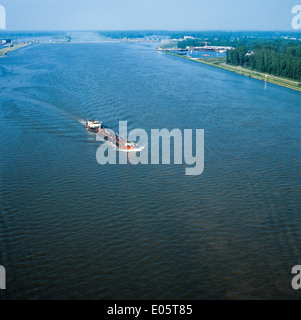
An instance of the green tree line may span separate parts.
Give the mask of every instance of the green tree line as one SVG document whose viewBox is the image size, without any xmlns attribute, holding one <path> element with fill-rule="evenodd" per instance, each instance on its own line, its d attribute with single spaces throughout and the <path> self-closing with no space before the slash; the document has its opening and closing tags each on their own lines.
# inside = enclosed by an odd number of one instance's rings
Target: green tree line
<svg viewBox="0 0 301 320">
<path fill-rule="evenodd" d="M 291 42 L 285 43 L 276 40 L 264 43 L 257 43 L 252 46 L 240 46 L 232 50 L 227 51 L 227 63 L 233 65 L 246 67 L 261 72 L 292 79 L 300 81 L 301 79 L 301 44 Z"/>
</svg>

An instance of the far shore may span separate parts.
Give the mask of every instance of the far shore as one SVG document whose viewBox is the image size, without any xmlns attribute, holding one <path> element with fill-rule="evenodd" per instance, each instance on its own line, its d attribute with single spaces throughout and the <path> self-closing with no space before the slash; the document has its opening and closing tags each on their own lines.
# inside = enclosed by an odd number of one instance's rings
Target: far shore
<svg viewBox="0 0 301 320">
<path fill-rule="evenodd" d="M 267 82 L 271 83 L 291 89 L 301 92 L 301 84 L 300 82 L 272 75 L 262 73 L 238 66 L 233 66 L 226 63 L 226 58 L 195 58 L 189 57 L 175 53 L 166 51 L 165 53 L 182 58 L 196 62 L 219 68 L 225 70 L 229 71 L 256 79 Z"/>
</svg>

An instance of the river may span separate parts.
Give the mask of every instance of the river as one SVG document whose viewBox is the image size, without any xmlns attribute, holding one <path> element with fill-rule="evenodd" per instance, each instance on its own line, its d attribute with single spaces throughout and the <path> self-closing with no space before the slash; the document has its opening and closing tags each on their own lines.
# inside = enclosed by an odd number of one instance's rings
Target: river
<svg viewBox="0 0 301 320">
<path fill-rule="evenodd" d="M 300 93 L 222 70 L 157 52 L 153 44 L 116 43 L 76 43 L 31 45 L 0 59 L 1 190 L 0 240 L 0 262 L 7 270 L 7 290 L 0 291 L 0 299 L 250 299 L 298 299 L 298 293 L 291 288 L 291 268 L 301 262 L 301 194 Z M 205 129 L 205 169 L 200 176 L 185 176 L 185 165 L 101 165 L 95 160 L 99 142 L 81 125 L 84 119 L 99 119 L 114 130 L 118 128 L 118 121 L 128 121 L 129 130 L 142 127 L 148 133 L 152 129 Z"/>
</svg>

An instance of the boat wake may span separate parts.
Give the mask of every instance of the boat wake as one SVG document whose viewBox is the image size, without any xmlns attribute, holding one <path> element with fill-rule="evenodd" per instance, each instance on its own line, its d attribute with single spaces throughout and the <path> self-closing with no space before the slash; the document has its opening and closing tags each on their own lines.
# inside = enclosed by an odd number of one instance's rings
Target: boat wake
<svg viewBox="0 0 301 320">
<path fill-rule="evenodd" d="M 86 126 L 86 121 L 82 119 L 77 119 L 78 122 L 83 125 Z"/>
</svg>

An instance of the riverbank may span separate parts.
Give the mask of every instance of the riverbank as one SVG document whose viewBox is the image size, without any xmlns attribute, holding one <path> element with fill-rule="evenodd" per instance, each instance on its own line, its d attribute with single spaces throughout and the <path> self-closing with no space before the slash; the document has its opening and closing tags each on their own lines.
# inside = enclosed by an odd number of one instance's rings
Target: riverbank
<svg viewBox="0 0 301 320">
<path fill-rule="evenodd" d="M 0 50 L 0 57 L 2 57 L 13 51 L 14 51 L 29 45 L 30 44 L 17 44 L 11 47 L 6 47 Z"/>
<path fill-rule="evenodd" d="M 219 68 L 225 70 L 229 71 L 256 79 L 264 81 L 288 88 L 298 91 L 301 91 L 301 83 L 297 81 L 290 80 L 288 79 L 266 74 L 251 70 L 246 68 L 233 66 L 226 63 L 226 58 L 193 58 L 182 55 L 175 53 L 169 52 L 165 52 L 165 53 L 196 62 Z"/>
</svg>

